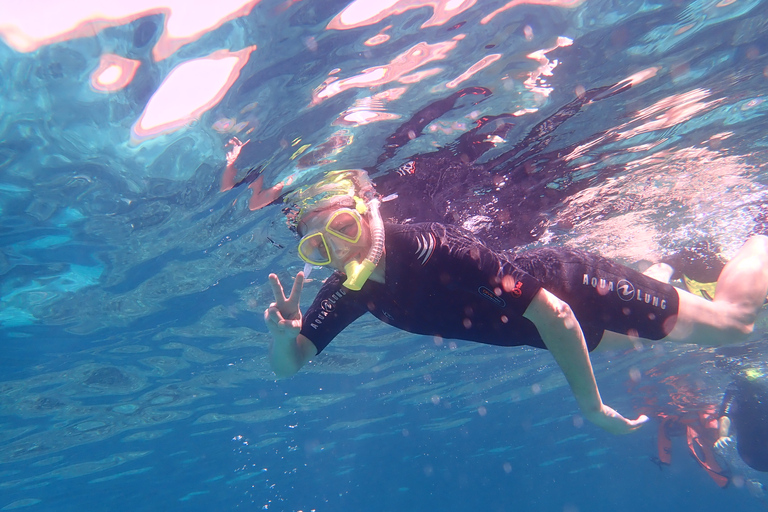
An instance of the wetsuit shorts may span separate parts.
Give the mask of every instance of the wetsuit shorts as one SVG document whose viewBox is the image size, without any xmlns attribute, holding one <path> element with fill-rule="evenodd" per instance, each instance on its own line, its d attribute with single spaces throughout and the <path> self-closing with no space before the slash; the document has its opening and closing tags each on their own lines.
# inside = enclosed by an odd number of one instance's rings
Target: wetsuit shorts
<svg viewBox="0 0 768 512">
<path fill-rule="evenodd" d="M 511 263 L 537 279 L 543 287 L 568 304 L 572 309 L 582 328 L 590 351 L 597 346 L 605 330 L 652 340 L 659 340 L 667 336 L 675 325 L 679 304 L 679 295 L 672 285 L 658 281 L 632 269 L 618 264 L 606 258 L 585 252 L 560 247 L 539 249 L 515 255 Z"/>
</svg>

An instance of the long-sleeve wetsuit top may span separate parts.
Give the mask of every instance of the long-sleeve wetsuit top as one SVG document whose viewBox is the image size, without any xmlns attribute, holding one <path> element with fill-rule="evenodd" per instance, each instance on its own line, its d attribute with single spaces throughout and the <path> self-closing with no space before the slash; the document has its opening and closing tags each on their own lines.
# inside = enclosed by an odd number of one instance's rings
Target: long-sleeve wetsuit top
<svg viewBox="0 0 768 512">
<path fill-rule="evenodd" d="M 718 413 L 718 417 L 727 416 L 733 415 L 736 411 L 737 406 L 735 402 L 736 397 L 738 393 L 738 388 L 735 382 L 731 382 L 727 387 Z"/>
<path fill-rule="evenodd" d="M 768 471 L 768 386 L 763 379 L 750 380 L 743 377 L 738 377 L 728 386 L 719 411 L 719 417 L 728 416 L 732 422 L 732 426 L 737 436 L 737 450 L 744 462 L 758 471 Z"/>
<path fill-rule="evenodd" d="M 739 376 L 727 386 L 719 411 L 719 416 L 739 417 L 744 413 L 755 415 L 759 410 L 759 414 L 763 419 L 763 423 L 768 434 L 768 383 L 763 379 L 750 379 Z M 765 440 L 768 446 L 768 435 Z M 739 425 L 735 425 L 737 429 Z"/>
<path fill-rule="evenodd" d="M 540 249 L 520 254 L 493 251 L 469 233 L 459 227 L 434 223 L 400 225 L 385 224 L 385 283 L 367 281 L 357 293 L 343 287 L 344 275 L 337 271 L 326 281 L 304 317 L 301 333 L 321 351 L 346 327 L 366 312 L 370 312 L 382 321 L 412 333 L 505 346 L 525 345 L 546 348 L 534 324 L 522 316 L 537 292 L 543 287 L 570 305 L 580 323 L 590 350 L 596 347 L 605 329 L 651 339 L 662 339 L 673 326 L 679 299 L 673 287 L 650 278 L 598 256 L 562 248 Z"/>
</svg>

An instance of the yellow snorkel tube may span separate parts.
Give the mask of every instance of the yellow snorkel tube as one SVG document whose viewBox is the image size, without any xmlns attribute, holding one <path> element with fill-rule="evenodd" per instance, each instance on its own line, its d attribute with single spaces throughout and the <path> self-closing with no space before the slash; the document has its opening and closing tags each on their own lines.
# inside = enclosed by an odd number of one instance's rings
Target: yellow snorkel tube
<svg viewBox="0 0 768 512">
<path fill-rule="evenodd" d="M 352 261 L 346 264 L 344 268 L 347 278 L 343 284 L 344 287 L 353 291 L 359 291 L 372 274 L 379 262 L 383 254 L 385 241 L 384 226 L 379 209 L 380 202 L 377 198 L 373 198 L 366 204 L 369 215 L 369 225 L 371 229 L 371 247 L 366 257 L 362 262 Z"/>
</svg>

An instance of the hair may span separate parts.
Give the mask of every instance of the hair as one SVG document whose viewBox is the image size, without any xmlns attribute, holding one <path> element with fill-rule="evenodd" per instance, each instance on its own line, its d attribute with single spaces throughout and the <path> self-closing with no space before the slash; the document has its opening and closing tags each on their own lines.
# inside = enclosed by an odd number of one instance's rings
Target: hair
<svg viewBox="0 0 768 512">
<path fill-rule="evenodd" d="M 325 174 L 323 178 L 317 182 L 286 195 L 285 202 L 292 204 L 283 210 L 286 216 L 290 229 L 298 233 L 298 225 L 307 214 L 314 213 L 330 208 L 349 207 L 356 208 L 362 212 L 361 207 L 376 196 L 375 188 L 366 171 L 358 169 L 332 171 Z"/>
<path fill-rule="evenodd" d="M 300 216 L 297 217 L 295 228 L 298 235 L 303 236 L 308 217 L 314 216 L 328 210 L 335 210 L 341 208 L 355 208 L 356 203 L 353 197 L 347 195 L 343 196 L 336 196 L 314 204 L 311 209 L 300 212 Z"/>
</svg>

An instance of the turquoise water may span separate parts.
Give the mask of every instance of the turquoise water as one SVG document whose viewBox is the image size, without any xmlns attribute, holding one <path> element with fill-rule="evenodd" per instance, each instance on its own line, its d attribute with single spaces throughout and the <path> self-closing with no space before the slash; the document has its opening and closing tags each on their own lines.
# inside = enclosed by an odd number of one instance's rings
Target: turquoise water
<svg viewBox="0 0 768 512">
<path fill-rule="evenodd" d="M 397 333 L 369 316 L 361 319 L 292 380 L 275 381 L 266 361 L 267 335 L 261 314 L 272 298 L 265 276 L 275 270 L 285 281 L 303 267 L 278 205 L 249 209 L 257 182 L 221 192 L 229 138 L 248 140 L 236 163 L 239 181 L 251 167 L 262 166 L 261 191 L 282 183 L 293 188 L 331 169 L 363 167 L 384 175 L 419 156 L 447 148 L 485 116 L 497 116 L 510 126 L 476 162 L 495 178 L 471 183 L 473 197 L 492 198 L 491 188 L 514 190 L 516 199 L 496 207 L 496 216 L 514 219 L 516 244 L 532 247 L 549 244 L 583 247 L 641 269 L 695 240 L 709 238 L 731 256 L 749 234 L 766 232 L 766 92 L 768 88 L 768 6 L 756 1 L 514 3 L 397 1 L 380 14 L 382 2 L 126 2 L 104 2 L 99 24 L 85 1 L 58 12 L 48 2 L 0 2 L 0 33 L 0 301 L 0 510 L 251 510 L 306 511 L 539 510 L 573 512 L 612 510 L 764 510 L 767 498 L 753 495 L 745 480 L 767 478 L 733 462 L 734 484 L 720 490 L 688 454 L 684 438 L 673 439 L 673 465 L 655 465 L 657 420 L 628 437 L 613 437 L 584 422 L 550 355 L 530 348 L 506 349 Z M 642 351 L 596 354 L 595 370 L 605 402 L 628 415 L 691 414 L 720 400 L 735 364 L 767 358 L 765 319 L 744 350 L 720 351 L 662 345 Z M 422 109 L 468 86 L 489 89 L 482 101 L 461 100 L 388 152 L 386 139 Z M 106 54 L 124 58 L 118 78 L 99 66 Z M 318 270 L 304 295 L 305 308 L 327 273 Z M 204 21 L 180 36 L 196 14 Z M 586 95 L 592 99 L 573 110 L 566 107 Z"/>
</svg>

